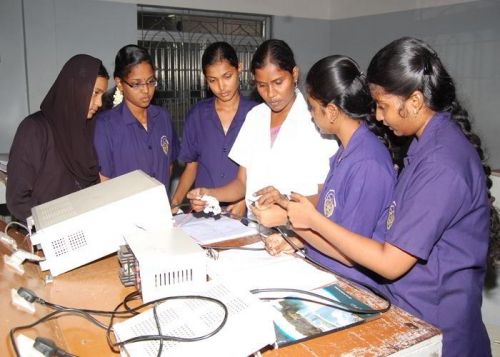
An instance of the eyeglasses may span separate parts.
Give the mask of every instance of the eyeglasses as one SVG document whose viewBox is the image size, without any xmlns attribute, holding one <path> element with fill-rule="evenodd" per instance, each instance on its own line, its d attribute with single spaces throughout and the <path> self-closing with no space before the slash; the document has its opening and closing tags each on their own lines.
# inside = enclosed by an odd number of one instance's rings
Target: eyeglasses
<svg viewBox="0 0 500 357">
<path fill-rule="evenodd" d="M 157 79 L 151 79 L 144 83 L 134 83 L 132 84 L 128 82 L 122 78 L 121 80 L 130 87 L 134 90 L 139 90 L 144 87 L 153 88 L 157 86 L 158 84 L 158 83 Z"/>
</svg>

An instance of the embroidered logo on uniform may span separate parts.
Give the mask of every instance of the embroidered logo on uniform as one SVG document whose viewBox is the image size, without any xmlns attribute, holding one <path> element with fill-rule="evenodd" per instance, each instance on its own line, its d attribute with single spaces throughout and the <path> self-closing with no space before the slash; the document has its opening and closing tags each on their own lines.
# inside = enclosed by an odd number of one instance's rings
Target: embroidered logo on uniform
<svg viewBox="0 0 500 357">
<path fill-rule="evenodd" d="M 160 140 L 160 144 L 165 154 L 167 155 L 169 151 L 169 142 L 168 138 L 164 135 L 163 135 Z"/>
<path fill-rule="evenodd" d="M 396 203 L 394 200 L 389 207 L 388 216 L 386 222 L 386 226 L 387 230 L 390 230 L 395 220 L 395 213 Z"/>
<path fill-rule="evenodd" d="M 335 190 L 329 190 L 325 196 L 324 203 L 324 215 L 328 218 L 332 216 L 335 210 L 336 206 L 335 194 Z"/>
</svg>

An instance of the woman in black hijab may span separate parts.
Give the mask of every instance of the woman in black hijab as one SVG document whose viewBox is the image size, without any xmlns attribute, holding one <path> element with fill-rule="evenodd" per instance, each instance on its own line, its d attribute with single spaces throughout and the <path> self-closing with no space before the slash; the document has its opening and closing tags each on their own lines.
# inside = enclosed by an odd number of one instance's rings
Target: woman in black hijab
<svg viewBox="0 0 500 357">
<path fill-rule="evenodd" d="M 7 171 L 8 175 L 6 196 L 8 208 L 13 217 L 22 221 L 31 215 L 31 208 L 38 205 L 84 188 L 99 182 L 97 161 L 93 145 L 94 122 L 90 120 L 102 104 L 102 95 L 107 89 L 109 75 L 99 59 L 81 53 L 67 61 L 42 103 L 39 111 L 25 118 L 18 127 L 10 152 Z"/>
</svg>

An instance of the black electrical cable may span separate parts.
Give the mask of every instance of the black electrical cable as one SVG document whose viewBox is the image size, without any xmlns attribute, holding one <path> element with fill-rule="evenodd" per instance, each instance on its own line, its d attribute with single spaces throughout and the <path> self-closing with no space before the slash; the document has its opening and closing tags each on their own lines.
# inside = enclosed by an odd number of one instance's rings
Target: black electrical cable
<svg viewBox="0 0 500 357">
<path fill-rule="evenodd" d="M 9 336 L 15 353 L 17 357 L 21 357 L 15 339 L 15 333 L 18 331 L 26 329 L 31 328 L 47 320 L 49 320 L 54 316 L 60 313 L 59 311 L 54 311 L 46 315 L 33 323 L 32 324 L 20 326 L 12 328 L 9 332 Z"/>
<path fill-rule="evenodd" d="M 378 312 L 383 313 L 387 311 L 391 308 L 392 304 L 389 298 L 385 294 L 375 287 L 361 282 L 355 279 L 346 277 L 345 276 L 330 269 L 324 265 L 310 258 L 304 251 L 301 257 L 299 254 L 298 257 L 315 266 L 322 270 L 335 274 L 337 276 L 342 278 L 351 283 L 353 283 L 357 286 L 369 291 L 377 296 L 387 303 L 387 306 L 381 309 L 378 309 Z"/>
<path fill-rule="evenodd" d="M 294 254 L 295 253 L 301 252 L 304 257 L 305 257 L 305 255 L 303 251 L 292 241 L 285 230 L 283 230 L 278 226 L 274 227 L 273 227 L 282 237 L 294 250 Z"/>
<path fill-rule="evenodd" d="M 214 303 L 218 305 L 222 308 L 224 312 L 224 316 L 219 326 L 212 331 L 206 334 L 201 336 L 191 337 L 183 337 L 163 335 L 150 335 L 138 336 L 122 341 L 112 344 L 113 347 L 118 346 L 122 346 L 126 344 L 139 342 L 146 341 L 164 340 L 168 341 L 185 342 L 194 342 L 206 339 L 216 334 L 223 328 L 227 321 L 228 315 L 228 308 L 224 303 L 217 299 L 205 296 L 197 295 L 186 295 L 184 296 L 174 296 L 156 300 L 150 302 L 142 305 L 137 308 L 141 308 L 146 305 L 157 304 L 155 303 L 164 302 L 169 300 L 190 299 L 196 299 L 209 301 Z M 159 324 L 159 320 L 157 323 Z"/>
<path fill-rule="evenodd" d="M 136 308 L 132 307 L 129 306 L 129 302 L 134 300 L 138 300 L 141 298 L 141 294 L 140 291 L 136 291 L 134 292 L 129 294 L 125 297 L 123 301 L 123 305 L 127 312 L 128 312 L 133 315 L 136 315 L 140 313 L 136 311 Z"/>
<path fill-rule="evenodd" d="M 314 302 L 327 306 L 333 307 L 343 311 L 359 314 L 374 314 L 387 311 L 388 310 L 373 309 L 359 308 L 342 303 L 330 298 L 314 292 L 299 289 L 287 288 L 267 288 L 263 289 L 254 289 L 249 292 L 256 294 L 268 292 L 280 292 L 295 293 L 310 296 L 318 299 L 317 301 L 312 299 L 303 298 L 299 296 L 271 297 L 263 298 L 267 300 L 286 299 L 293 299 Z M 326 303 L 322 301 L 323 299 Z"/>
<path fill-rule="evenodd" d="M 109 315 L 114 312 L 109 311 L 97 310 L 78 308 L 71 308 L 64 306 L 48 302 L 45 300 L 39 297 L 32 291 L 26 288 L 21 287 L 16 292 L 27 301 L 31 303 L 35 302 L 41 305 L 43 305 L 55 310 L 58 310 L 71 312 L 75 310 L 85 313 L 97 315 Z M 127 314 L 127 312 L 116 312 L 119 314 Z"/>
<path fill-rule="evenodd" d="M 140 293 L 136 291 L 126 296 L 123 301 L 118 304 L 113 311 L 82 309 L 64 306 L 51 303 L 44 300 L 28 289 L 20 288 L 17 293 L 28 301 L 35 302 L 56 310 L 49 313 L 31 324 L 16 327 L 10 330 L 9 334 L 16 356 L 20 357 L 19 351 L 15 339 L 15 332 L 30 328 L 46 321 L 66 315 L 78 315 L 88 320 L 106 331 L 108 344 L 113 352 L 120 353 L 114 347 L 141 341 L 160 340 L 159 356 L 163 349 L 163 341 L 168 340 L 182 342 L 190 342 L 199 341 L 210 337 L 216 334 L 223 328 L 227 321 L 228 315 L 228 308 L 223 302 L 217 299 L 205 296 L 197 295 L 173 296 L 155 300 L 132 308 L 128 306 L 128 302 L 139 297 Z M 162 334 L 161 327 L 156 310 L 157 304 L 170 300 L 180 300 L 182 299 L 196 299 L 208 301 L 220 305 L 224 313 L 221 323 L 212 331 L 204 335 L 191 338 L 186 338 L 175 336 L 167 336 Z M 158 335 L 154 335 L 138 336 L 134 338 L 116 343 L 111 342 L 111 335 L 114 318 L 121 318 L 132 317 L 140 313 L 138 311 L 153 304 L 153 314 L 158 331 Z M 104 324 L 91 315 L 110 315 L 109 325 Z M 117 311 L 123 305 L 126 311 Z"/>
<path fill-rule="evenodd" d="M 23 330 L 32 328 L 36 326 L 41 323 L 57 318 L 62 317 L 60 316 L 79 314 L 76 312 L 70 312 L 66 311 L 56 310 L 31 323 L 31 324 L 15 327 L 9 331 L 9 336 L 15 353 L 17 357 L 22 357 L 19 352 L 16 341 L 15 340 L 15 336 L 16 332 Z M 86 314 L 80 313 L 79 315 L 83 316 L 83 317 L 87 318 Z M 98 326 L 101 327 L 103 326 Z"/>
<path fill-rule="evenodd" d="M 161 328 L 160 322 L 157 313 L 157 308 L 158 304 L 154 304 L 153 307 L 153 315 L 157 329 L 158 329 L 158 333 L 160 336 L 163 335 Z M 163 339 L 160 339 L 160 344 L 159 349 L 157 355 L 157 357 L 161 357 L 161 355 L 163 348 Z"/>
</svg>

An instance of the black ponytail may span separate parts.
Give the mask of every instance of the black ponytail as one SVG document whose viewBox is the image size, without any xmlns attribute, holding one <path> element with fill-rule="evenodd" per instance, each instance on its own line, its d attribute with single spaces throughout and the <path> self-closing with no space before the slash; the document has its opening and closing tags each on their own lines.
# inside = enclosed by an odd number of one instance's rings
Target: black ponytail
<svg viewBox="0 0 500 357">
<path fill-rule="evenodd" d="M 366 77 L 361 71 L 357 63 L 351 58 L 347 56 L 337 55 L 333 55 L 324 58 L 315 63 L 308 72 L 306 79 L 306 90 L 309 96 L 317 100 L 325 107 L 328 103 L 333 103 L 350 117 L 360 119 L 364 121 L 369 129 L 387 146 L 392 156 L 394 162 L 398 164 L 397 146 L 394 140 L 394 136 L 388 128 L 376 120 L 374 114 L 374 103 L 369 90 Z"/>
</svg>

